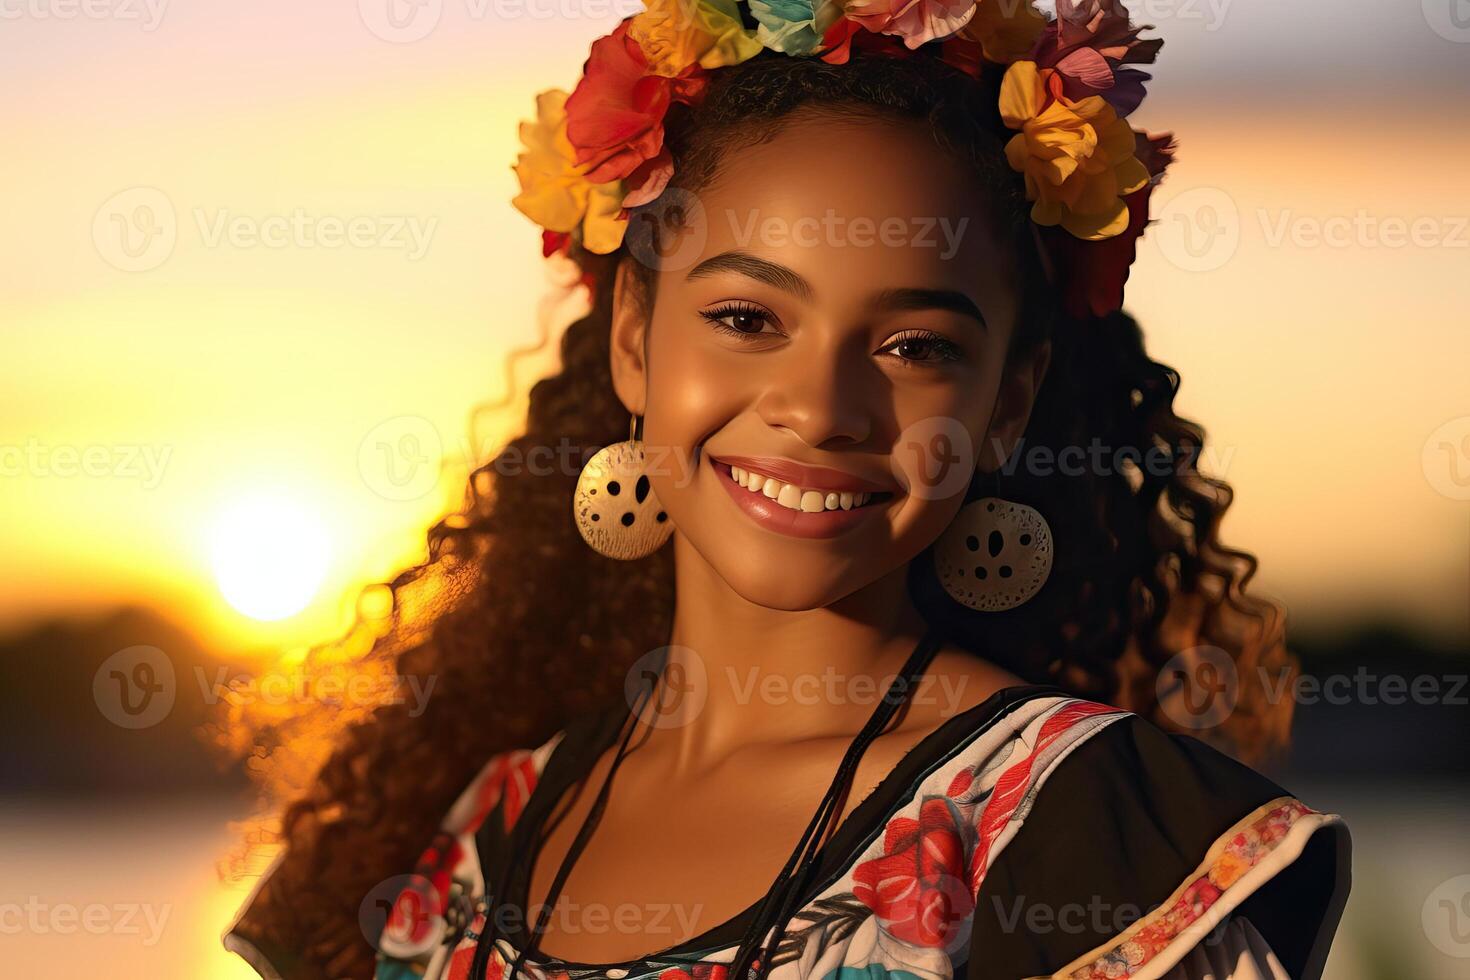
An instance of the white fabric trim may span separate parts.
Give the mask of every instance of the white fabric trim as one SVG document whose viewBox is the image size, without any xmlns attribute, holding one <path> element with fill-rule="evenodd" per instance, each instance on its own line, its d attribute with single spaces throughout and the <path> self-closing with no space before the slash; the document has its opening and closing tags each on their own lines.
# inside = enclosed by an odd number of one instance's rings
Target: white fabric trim
<svg viewBox="0 0 1470 980">
<path fill-rule="evenodd" d="M 1183 930 L 1173 940 L 1129 980 L 1160 980 L 1166 972 L 1206 939 L 1232 911 L 1300 856 L 1311 836 L 1324 827 L 1335 827 L 1345 836 L 1346 826 L 1338 815 L 1313 813 L 1299 818 L 1272 852 L 1233 883 L 1205 913 Z M 1314 955 L 1323 944 L 1323 934 L 1330 935 L 1337 920 L 1325 920 L 1314 945 Z M 1334 898 L 1346 893 L 1344 882 L 1339 878 Z"/>
<path fill-rule="evenodd" d="M 1265 940 L 1245 917 L 1234 917 L 1227 922 L 1218 940 L 1199 943 L 1164 976 L 1162 980 L 1292 980 Z"/>
</svg>

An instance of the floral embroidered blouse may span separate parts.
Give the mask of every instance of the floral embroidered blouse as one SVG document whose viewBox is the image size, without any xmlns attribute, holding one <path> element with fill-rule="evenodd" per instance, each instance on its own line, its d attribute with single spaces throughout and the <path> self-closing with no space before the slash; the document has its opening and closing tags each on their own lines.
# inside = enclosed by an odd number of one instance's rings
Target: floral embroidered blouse
<svg viewBox="0 0 1470 980">
<path fill-rule="evenodd" d="M 1086 980 L 1276 980 L 1320 976 L 1349 886 L 1349 837 L 1340 817 L 1315 811 L 1254 771 L 1188 736 L 1170 735 L 1126 711 L 1030 686 L 1011 688 L 952 718 L 918 744 L 846 818 L 819 854 L 817 870 L 771 959 L 770 980 L 1022 980 L 1045 977 Z M 407 869 L 380 936 L 375 980 L 465 980 L 487 912 L 484 869 L 500 868 L 522 822 L 534 828 L 612 742 L 621 718 L 611 713 L 578 721 L 536 748 L 507 751 L 490 759 L 455 803 L 414 869 Z M 638 960 L 609 964 L 573 963 L 537 954 L 522 962 L 522 975 L 538 980 L 721 980 L 757 910 L 753 907 L 706 932 Z M 249 901 L 224 941 L 269 980 L 302 976 L 291 951 L 272 948 L 249 924 Z M 528 939 L 523 921 L 496 940 L 486 977 L 498 980 Z M 523 860 L 504 897 L 524 909 L 528 871 Z"/>
</svg>

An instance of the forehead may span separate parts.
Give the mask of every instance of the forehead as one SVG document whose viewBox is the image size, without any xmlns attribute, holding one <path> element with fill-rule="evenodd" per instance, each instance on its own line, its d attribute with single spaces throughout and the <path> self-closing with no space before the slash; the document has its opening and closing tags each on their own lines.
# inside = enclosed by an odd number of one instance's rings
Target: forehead
<svg viewBox="0 0 1470 980">
<path fill-rule="evenodd" d="M 728 251 L 744 251 L 788 266 L 810 282 L 818 299 L 832 299 L 835 292 L 859 298 L 866 292 L 898 287 L 959 289 L 994 308 L 997 294 L 1009 288 L 1011 261 L 995 230 L 987 193 L 968 166 L 938 146 L 925 123 L 866 115 L 842 116 L 795 113 L 768 139 L 728 150 L 708 185 L 697 192 L 703 242 L 689 266 Z"/>
</svg>

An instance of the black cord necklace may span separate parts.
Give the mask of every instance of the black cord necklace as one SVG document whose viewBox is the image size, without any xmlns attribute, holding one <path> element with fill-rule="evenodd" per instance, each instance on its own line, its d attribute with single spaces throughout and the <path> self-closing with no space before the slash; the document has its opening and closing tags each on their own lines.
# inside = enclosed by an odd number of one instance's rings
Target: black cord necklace
<svg viewBox="0 0 1470 980">
<path fill-rule="evenodd" d="M 813 817 L 782 870 L 760 903 L 727 971 L 728 980 L 738 980 L 748 971 L 748 980 L 761 980 L 771 967 L 771 957 L 786 934 L 785 927 L 810 878 L 824 839 L 833 823 L 864 751 L 883 731 L 910 696 L 918 680 L 941 645 L 942 635 L 932 628 L 925 633 L 881 699 L 873 714 L 851 743 Z M 580 855 L 606 807 L 614 776 L 626 754 L 636 723 L 659 681 L 657 676 L 639 692 L 624 723 L 617 750 L 588 815 L 569 848 L 553 880 L 526 942 L 501 980 L 514 980 L 526 959 L 534 952 L 547 918 L 575 862 Z M 523 848 L 504 863 L 493 891 L 485 897 L 485 924 L 477 940 L 469 980 L 485 980 L 488 962 L 497 940 L 491 903 L 504 892 L 520 859 L 535 856 L 546 835 L 543 831 L 532 846 Z M 761 940 L 775 927 L 769 941 Z"/>
</svg>

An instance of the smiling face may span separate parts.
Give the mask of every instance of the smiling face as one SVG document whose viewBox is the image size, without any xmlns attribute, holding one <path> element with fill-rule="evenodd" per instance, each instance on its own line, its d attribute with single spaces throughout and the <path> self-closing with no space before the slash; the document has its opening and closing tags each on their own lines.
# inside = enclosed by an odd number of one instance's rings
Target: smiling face
<svg viewBox="0 0 1470 980">
<path fill-rule="evenodd" d="M 802 109 L 769 140 L 729 151 L 712 183 L 696 193 L 704 214 L 657 272 L 651 312 L 637 302 L 628 262 L 620 269 L 613 324 L 612 371 L 620 400 L 643 417 L 653 487 L 676 530 L 739 595 L 768 608 L 807 609 L 828 605 L 903 567 L 941 534 L 957 512 L 975 469 L 995 469 L 1023 429 L 1047 354 L 1006 362 L 1020 304 L 1011 254 L 993 233 L 984 192 L 960 162 L 941 152 L 921 124 L 885 118 L 824 115 Z"/>
</svg>

